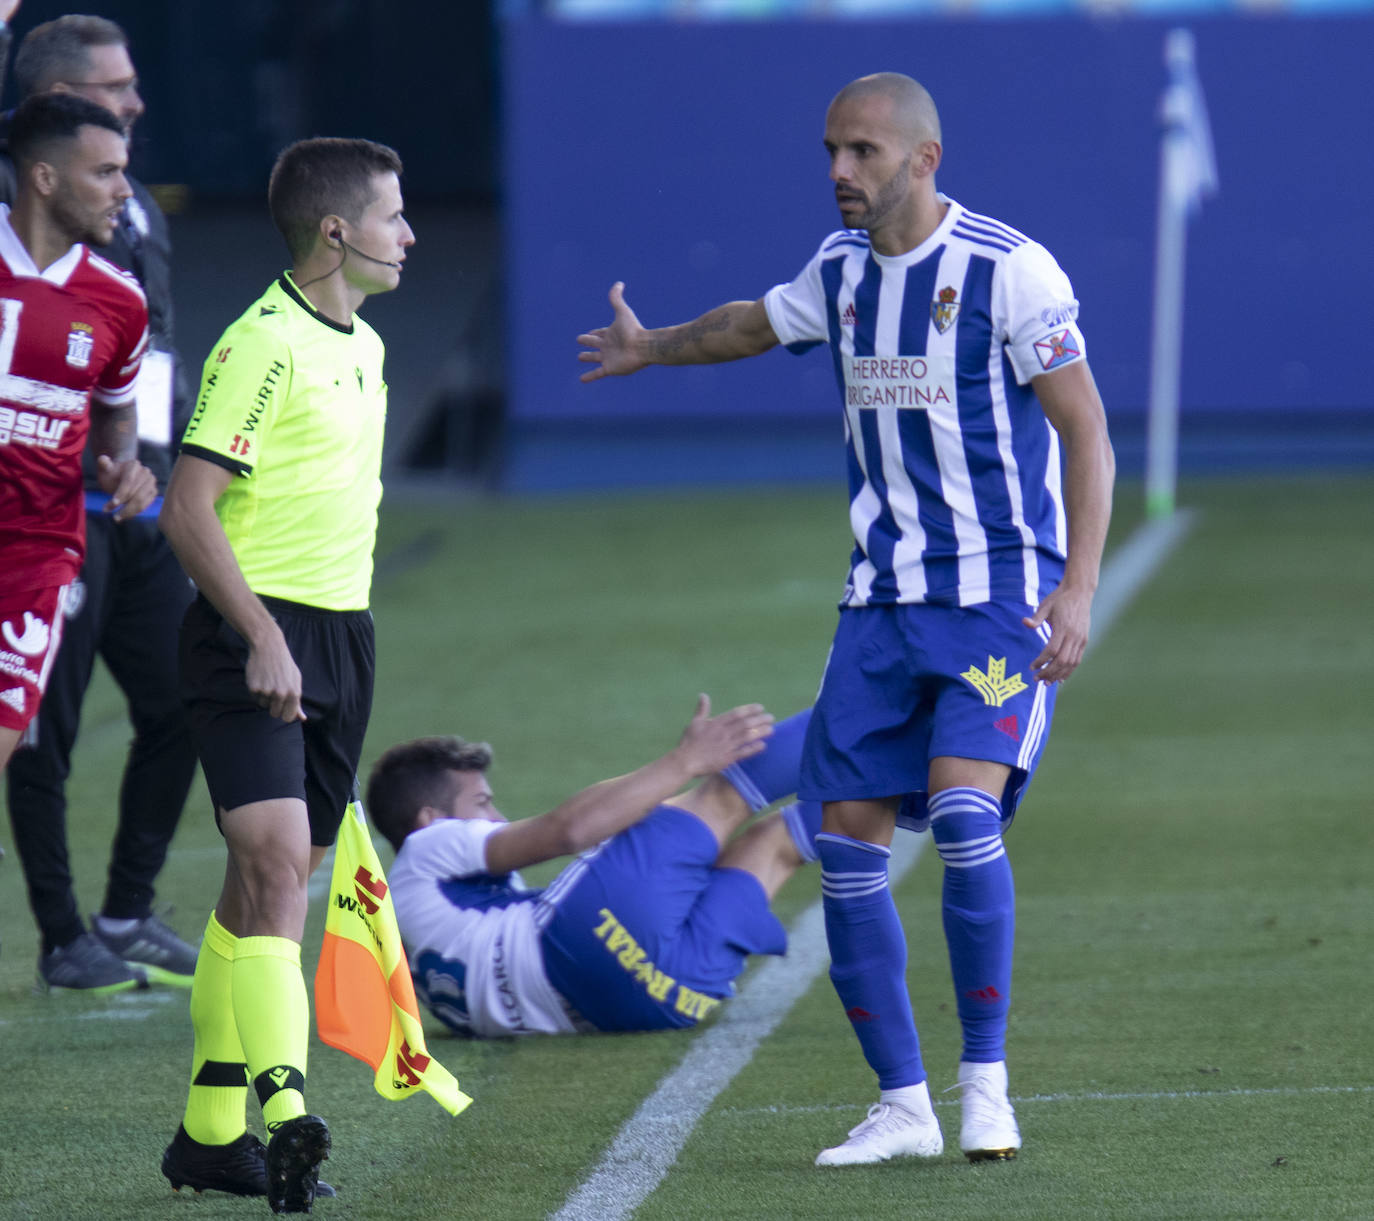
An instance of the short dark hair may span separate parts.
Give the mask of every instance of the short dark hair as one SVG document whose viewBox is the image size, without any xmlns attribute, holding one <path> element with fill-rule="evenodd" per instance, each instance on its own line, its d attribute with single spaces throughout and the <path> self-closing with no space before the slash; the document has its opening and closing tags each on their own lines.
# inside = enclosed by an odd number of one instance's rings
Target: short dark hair
<svg viewBox="0 0 1374 1221">
<path fill-rule="evenodd" d="M 20 172 L 36 162 L 47 159 L 54 145 L 60 142 L 75 140 L 82 126 L 93 126 L 107 129 L 124 138 L 124 132 L 117 118 L 103 106 L 75 94 L 63 93 L 40 93 L 27 98 L 15 111 L 8 132 L 9 152 Z"/>
<path fill-rule="evenodd" d="M 303 258 L 312 248 L 320 218 L 332 213 L 356 223 L 375 197 L 373 178 L 390 172 L 400 177 L 403 163 L 393 149 L 366 139 L 315 137 L 291 144 L 278 156 L 270 177 L 268 193 L 269 206 L 274 223 L 283 236 L 293 260 Z"/>
<path fill-rule="evenodd" d="M 119 25 L 105 18 L 92 15 L 69 14 L 36 26 L 22 40 L 13 62 L 13 72 L 21 98 L 45 91 L 87 69 L 90 48 L 111 45 L 129 46 L 127 36 Z"/>
<path fill-rule="evenodd" d="M 487 772 L 494 756 L 489 744 L 468 742 L 457 736 L 437 736 L 417 739 L 391 747 L 378 759 L 369 776 L 366 795 L 366 807 L 372 822 L 397 851 L 414 827 L 417 814 L 425 806 L 441 807 L 450 804 L 459 789 L 452 772 Z"/>
</svg>

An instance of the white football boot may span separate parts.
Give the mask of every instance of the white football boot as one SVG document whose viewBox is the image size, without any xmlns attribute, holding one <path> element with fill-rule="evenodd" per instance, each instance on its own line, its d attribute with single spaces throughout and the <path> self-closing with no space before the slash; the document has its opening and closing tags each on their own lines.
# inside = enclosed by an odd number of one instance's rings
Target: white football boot
<svg viewBox="0 0 1374 1221">
<path fill-rule="evenodd" d="M 822 1151 L 816 1158 L 816 1166 L 871 1164 L 906 1156 L 933 1158 L 943 1153 L 943 1139 L 939 1124 L 930 1105 L 927 1087 L 922 1082 L 921 1089 L 925 1092 L 924 1107 L 914 1110 L 900 1104 L 879 1102 L 870 1108 L 866 1119 L 850 1131 L 848 1140 L 842 1144 Z"/>
<path fill-rule="evenodd" d="M 958 1067 L 958 1082 L 955 1088 L 961 1091 L 962 1114 L 960 1147 L 970 1161 L 1014 1159 L 1022 1143 L 1014 1112 L 1007 1095 L 1007 1071 L 1005 1061 L 991 1063 L 961 1062 Z"/>
</svg>

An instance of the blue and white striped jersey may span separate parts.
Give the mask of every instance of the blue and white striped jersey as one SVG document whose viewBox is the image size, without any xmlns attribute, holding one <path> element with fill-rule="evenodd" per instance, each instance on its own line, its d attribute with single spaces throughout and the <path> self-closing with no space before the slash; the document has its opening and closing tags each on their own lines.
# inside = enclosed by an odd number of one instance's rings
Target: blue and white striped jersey
<svg viewBox="0 0 1374 1221">
<path fill-rule="evenodd" d="M 842 606 L 899 603 L 969 605 L 996 600 L 1035 605 L 1059 583 L 1067 550 L 1059 443 L 1030 386 L 1031 378 L 1086 357 L 1071 283 L 1045 248 L 998 221 L 972 213 L 941 194 L 948 211 L 936 231 L 916 249 L 893 258 L 872 251 L 867 232 L 846 230 L 830 235 L 794 282 L 772 288 L 763 300 L 778 340 L 797 351 L 828 342 L 843 397 L 854 549 Z"/>
<path fill-rule="evenodd" d="M 538 909 L 541 891 L 527 889 L 518 873 L 491 875 L 486 868 L 486 838 L 508 824 L 480 819 L 440 819 L 406 837 L 388 877 L 400 932 L 406 947 L 417 995 L 438 1019 L 459 1032 L 489 1037 L 528 1033 L 568 1033 L 574 1030 L 561 999 L 545 976 Z"/>
</svg>

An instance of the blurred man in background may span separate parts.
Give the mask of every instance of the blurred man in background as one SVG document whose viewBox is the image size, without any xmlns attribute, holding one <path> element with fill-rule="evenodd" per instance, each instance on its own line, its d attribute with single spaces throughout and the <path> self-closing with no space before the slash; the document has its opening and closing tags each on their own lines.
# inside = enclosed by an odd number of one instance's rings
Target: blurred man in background
<svg viewBox="0 0 1374 1221">
<path fill-rule="evenodd" d="M 14 835 L 41 941 L 38 968 L 40 982 L 49 987 L 110 992 L 143 985 L 148 977 L 190 987 L 196 952 L 153 912 L 154 882 L 165 860 L 194 775 L 196 758 L 176 686 L 175 636 L 193 590 L 156 524 L 157 504 L 118 526 L 105 511 L 108 496 L 98 488 L 90 459 L 86 468 L 87 551 L 84 564 L 66 605 L 63 637 L 39 714 L 30 725 L 7 775 L 8 801 Z M 128 176 L 129 194 L 99 254 L 135 275 L 147 298 L 151 340 L 137 389 L 138 453 L 165 488 L 173 449 L 189 417 L 191 401 L 174 347 L 169 234 L 165 218 L 147 188 Z M 103 905 L 86 930 L 74 892 L 66 830 L 66 789 L 85 693 L 100 655 L 126 698 L 134 735 L 118 796 L 118 817 Z M 49 93 L 78 95 L 107 109 L 127 139 L 144 108 L 125 35 L 119 26 L 98 16 L 67 15 L 36 27 L 21 41 L 13 69 L 22 98 Z M 0 167 L 0 193 L 13 198 L 12 167 L 6 157 Z"/>
</svg>

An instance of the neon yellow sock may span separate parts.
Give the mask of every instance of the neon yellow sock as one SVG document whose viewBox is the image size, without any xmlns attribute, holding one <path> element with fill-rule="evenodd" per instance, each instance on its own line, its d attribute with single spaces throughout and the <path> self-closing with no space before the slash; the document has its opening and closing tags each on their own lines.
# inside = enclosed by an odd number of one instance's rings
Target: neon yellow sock
<svg viewBox="0 0 1374 1221">
<path fill-rule="evenodd" d="M 193 1063 L 183 1125 L 191 1139 L 207 1144 L 228 1144 L 246 1132 L 245 1112 L 247 1069 L 232 1009 L 232 971 L 238 939 L 223 928 L 212 911 L 200 949 L 191 987 L 190 1012 L 194 1034 Z"/>
<path fill-rule="evenodd" d="M 256 936 L 240 938 L 233 963 L 233 1010 L 250 1077 L 257 1093 L 269 1132 L 288 1119 L 305 1114 L 303 1095 L 308 1049 L 309 1013 L 305 983 L 300 966 L 300 946 L 286 938 Z"/>
</svg>

